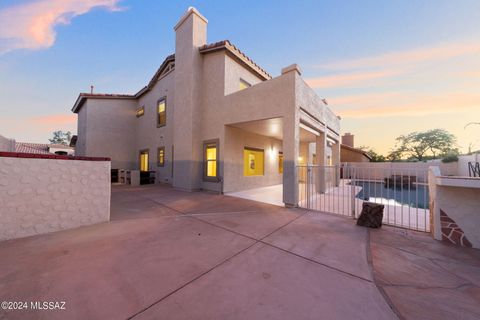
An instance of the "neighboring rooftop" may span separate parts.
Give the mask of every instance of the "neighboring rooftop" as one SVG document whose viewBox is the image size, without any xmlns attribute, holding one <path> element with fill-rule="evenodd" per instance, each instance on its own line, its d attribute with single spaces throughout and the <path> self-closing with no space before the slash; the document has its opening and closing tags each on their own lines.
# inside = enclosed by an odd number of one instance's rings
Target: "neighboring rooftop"
<svg viewBox="0 0 480 320">
<path fill-rule="evenodd" d="M 69 146 L 65 145 L 57 144 L 47 144 L 33 143 L 19 142 L 15 142 L 15 152 L 21 153 L 40 154 L 53 154 L 53 152 L 50 152 L 50 149 L 69 149 L 73 150 L 73 148 Z"/>
<path fill-rule="evenodd" d="M 372 160 L 371 156 L 365 151 L 361 149 L 352 147 L 345 144 L 341 144 L 341 148 L 354 152 L 359 153 L 363 155 L 369 159 L 370 160 Z"/>
</svg>

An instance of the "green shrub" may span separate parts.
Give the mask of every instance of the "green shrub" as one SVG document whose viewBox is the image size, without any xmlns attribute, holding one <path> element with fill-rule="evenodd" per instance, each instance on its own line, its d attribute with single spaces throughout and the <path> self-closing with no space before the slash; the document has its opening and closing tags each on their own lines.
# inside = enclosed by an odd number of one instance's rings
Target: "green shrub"
<svg viewBox="0 0 480 320">
<path fill-rule="evenodd" d="M 443 157 L 442 162 L 445 163 L 449 163 L 458 161 L 458 155 L 456 154 L 447 154 L 447 155 Z"/>
</svg>

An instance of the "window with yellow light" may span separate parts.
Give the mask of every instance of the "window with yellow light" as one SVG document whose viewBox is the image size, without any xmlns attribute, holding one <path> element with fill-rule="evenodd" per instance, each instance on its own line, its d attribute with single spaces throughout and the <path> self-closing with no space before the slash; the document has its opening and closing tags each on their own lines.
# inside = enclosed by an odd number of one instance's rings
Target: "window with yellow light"
<svg viewBox="0 0 480 320">
<path fill-rule="evenodd" d="M 251 85 L 251 84 L 246 81 L 242 79 L 240 79 L 239 84 L 239 89 L 242 90 L 246 89 L 252 86 Z"/>
<path fill-rule="evenodd" d="M 157 127 L 165 126 L 166 124 L 166 99 L 164 98 L 158 101 L 157 110 Z"/>
<path fill-rule="evenodd" d="M 158 153 L 157 166 L 159 166 L 163 167 L 165 163 L 165 147 L 159 147 L 158 149 Z"/>
<path fill-rule="evenodd" d="M 148 150 L 144 150 L 140 151 L 140 171 L 149 171 L 149 154 Z"/>
<path fill-rule="evenodd" d="M 264 150 L 260 149 L 244 148 L 244 176 L 260 176 L 264 175 Z"/>
<path fill-rule="evenodd" d="M 278 171 L 281 175 L 283 172 L 283 152 L 279 152 L 278 159 Z"/>
<path fill-rule="evenodd" d="M 208 178 L 216 178 L 217 176 L 217 145 L 215 144 L 206 144 L 205 148 L 206 176 Z"/>
</svg>

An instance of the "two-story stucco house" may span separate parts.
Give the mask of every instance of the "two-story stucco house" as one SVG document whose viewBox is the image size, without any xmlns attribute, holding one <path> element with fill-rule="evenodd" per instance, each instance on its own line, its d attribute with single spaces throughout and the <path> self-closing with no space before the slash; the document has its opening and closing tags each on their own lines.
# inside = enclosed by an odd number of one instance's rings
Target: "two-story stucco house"
<svg viewBox="0 0 480 320">
<path fill-rule="evenodd" d="M 207 43 L 207 20 L 195 8 L 189 8 L 174 28 L 176 36 L 175 53 L 166 58 L 147 86 L 135 94 L 80 94 L 72 110 L 78 114 L 78 139 L 76 145 L 76 154 L 80 156 L 104 156 L 112 158 L 112 168 L 137 169 L 156 172 L 156 181 L 170 184 L 176 188 L 187 190 L 201 189 L 222 192 L 230 192 L 265 186 L 283 184 L 283 202 L 287 205 L 296 205 L 298 201 L 298 174 L 296 166 L 300 164 L 313 163 L 321 165 L 338 164 L 340 155 L 340 120 L 304 81 L 297 64 L 282 69 L 281 74 L 274 78 L 228 41 Z"/>
</svg>

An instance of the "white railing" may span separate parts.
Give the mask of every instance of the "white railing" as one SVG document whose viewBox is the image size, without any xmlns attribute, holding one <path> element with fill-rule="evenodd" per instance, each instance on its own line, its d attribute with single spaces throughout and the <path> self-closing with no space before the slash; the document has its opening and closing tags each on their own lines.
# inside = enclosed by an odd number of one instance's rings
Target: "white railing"
<svg viewBox="0 0 480 320">
<path fill-rule="evenodd" d="M 333 213 L 356 218 L 360 215 L 364 201 L 384 204 L 384 214 L 383 223 L 399 227 L 430 232 L 430 220 L 428 186 L 428 171 L 422 168 L 410 169 L 405 168 L 397 169 L 379 167 L 374 165 L 358 167 L 353 165 L 333 166 L 298 166 L 299 188 L 299 206 L 306 209 Z"/>
</svg>

